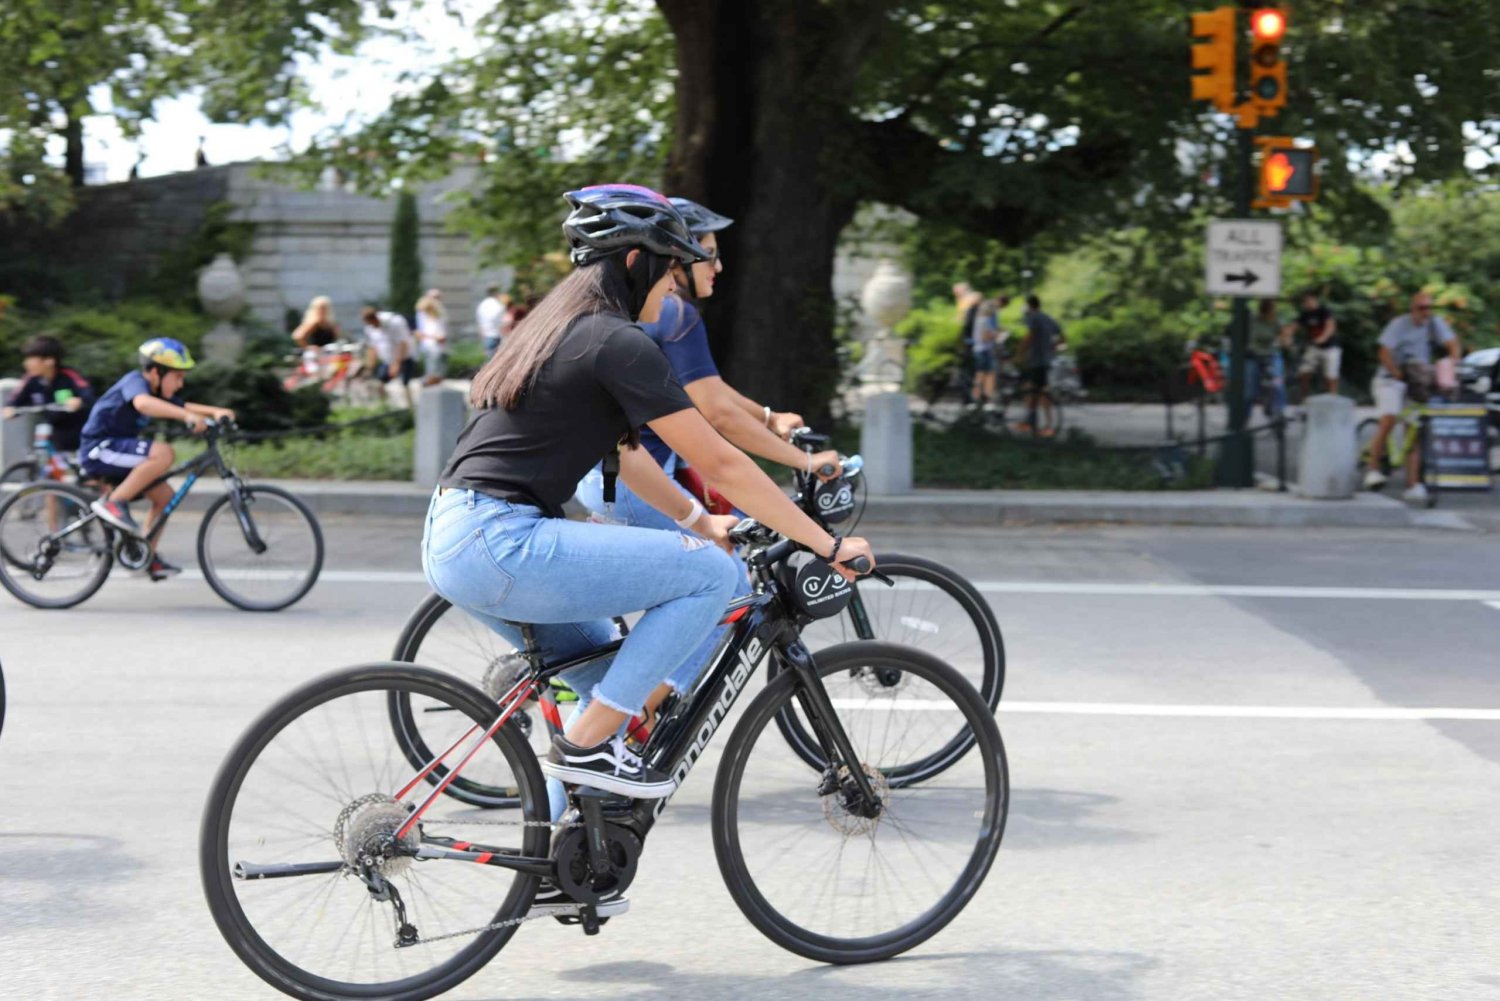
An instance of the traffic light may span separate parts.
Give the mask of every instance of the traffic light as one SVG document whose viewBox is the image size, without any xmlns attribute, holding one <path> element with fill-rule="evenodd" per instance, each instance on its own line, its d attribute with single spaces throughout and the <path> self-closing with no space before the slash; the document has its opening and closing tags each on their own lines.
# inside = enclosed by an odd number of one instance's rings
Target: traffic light
<svg viewBox="0 0 1500 1001">
<path fill-rule="evenodd" d="M 1236 7 L 1224 6 L 1211 11 L 1191 14 L 1190 33 L 1194 41 L 1192 48 L 1192 67 L 1195 72 L 1191 79 L 1192 100 L 1209 100 L 1222 112 L 1231 112 L 1236 104 L 1235 63 Z"/>
<path fill-rule="evenodd" d="M 1319 184 L 1315 169 L 1318 155 L 1315 147 L 1297 147 L 1290 137 L 1263 137 L 1256 137 L 1256 143 L 1261 149 L 1259 176 L 1259 196 L 1254 207 L 1286 208 L 1294 201 L 1310 201 L 1317 197 Z"/>
<path fill-rule="evenodd" d="M 1261 118 L 1275 115 L 1286 104 L 1286 66 L 1281 54 L 1281 45 L 1287 26 L 1285 11 L 1277 8 L 1261 8 L 1251 12 L 1250 21 L 1252 41 L 1250 67 L 1250 100 Z"/>
</svg>

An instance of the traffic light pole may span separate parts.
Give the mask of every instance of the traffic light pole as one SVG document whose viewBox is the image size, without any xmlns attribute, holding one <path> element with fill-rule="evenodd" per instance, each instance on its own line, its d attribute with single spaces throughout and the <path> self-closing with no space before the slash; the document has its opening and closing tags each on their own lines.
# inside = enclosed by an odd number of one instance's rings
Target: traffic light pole
<svg viewBox="0 0 1500 1001">
<path fill-rule="evenodd" d="M 1218 483 L 1228 487 L 1250 487 L 1254 485 L 1254 464 L 1253 441 L 1246 432 L 1249 410 L 1246 391 L 1247 359 L 1250 319 L 1249 299 L 1238 295 L 1233 300 L 1229 380 L 1228 391 L 1229 434 L 1224 441 L 1218 471 Z M 1253 152 L 1253 128 L 1237 128 L 1237 156 L 1239 172 L 1235 202 L 1235 217 L 1241 219 L 1250 218 L 1254 175 Z"/>
</svg>

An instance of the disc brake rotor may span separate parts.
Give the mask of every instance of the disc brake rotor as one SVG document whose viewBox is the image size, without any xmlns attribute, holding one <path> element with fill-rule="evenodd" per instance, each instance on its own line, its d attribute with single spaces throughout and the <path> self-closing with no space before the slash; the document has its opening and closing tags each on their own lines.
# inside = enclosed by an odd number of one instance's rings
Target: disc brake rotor
<svg viewBox="0 0 1500 1001">
<path fill-rule="evenodd" d="M 867 817 L 853 811 L 850 807 L 851 800 L 862 795 L 853 781 L 849 766 L 840 766 L 837 777 L 837 788 L 821 797 L 823 813 L 826 821 L 837 831 L 846 837 L 864 835 L 873 831 L 878 825 L 890 800 L 890 786 L 884 775 L 877 769 L 869 765 L 862 766 L 871 787 L 879 800 L 881 809 L 873 817 Z"/>
</svg>

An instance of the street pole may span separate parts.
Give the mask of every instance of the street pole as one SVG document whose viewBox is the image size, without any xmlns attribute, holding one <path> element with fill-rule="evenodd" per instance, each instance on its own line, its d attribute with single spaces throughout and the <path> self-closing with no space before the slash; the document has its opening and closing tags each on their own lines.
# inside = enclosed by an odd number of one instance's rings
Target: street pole
<svg viewBox="0 0 1500 1001">
<path fill-rule="evenodd" d="M 1245 433 L 1249 410 L 1245 393 L 1247 350 L 1250 317 L 1249 302 L 1246 297 L 1236 296 L 1233 300 L 1229 381 L 1228 392 L 1229 434 L 1223 442 L 1217 480 L 1224 487 L 1253 487 L 1254 456 L 1252 438 Z M 1238 181 L 1235 202 L 1235 218 L 1246 219 L 1250 217 L 1253 179 L 1253 128 L 1239 127 L 1237 133 Z"/>
</svg>

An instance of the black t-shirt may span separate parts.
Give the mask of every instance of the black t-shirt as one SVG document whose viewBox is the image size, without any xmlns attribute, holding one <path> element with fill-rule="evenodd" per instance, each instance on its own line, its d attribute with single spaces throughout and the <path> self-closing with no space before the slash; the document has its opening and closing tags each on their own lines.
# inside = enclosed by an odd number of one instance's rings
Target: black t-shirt
<svg viewBox="0 0 1500 1001">
<path fill-rule="evenodd" d="M 4 404 L 8 406 L 23 407 L 43 406 L 58 403 L 57 395 L 61 391 L 66 391 L 82 400 L 83 405 L 77 412 L 45 414 L 40 420 L 51 424 L 53 446 L 64 451 L 76 451 L 80 445 L 80 434 L 95 398 L 94 392 L 88 381 L 73 369 L 59 368 L 51 382 L 40 376 L 28 377 Z"/>
<path fill-rule="evenodd" d="M 494 406 L 478 411 L 461 433 L 453 455 L 438 481 L 445 487 L 477 490 L 512 502 L 538 506 L 551 517 L 563 517 L 562 507 L 586 473 L 628 432 L 658 418 L 694 407 L 659 348 L 639 327 L 617 314 L 598 314 L 575 320 L 525 396 L 513 411 Z"/>
<path fill-rule="evenodd" d="M 1331 313 L 1325 305 L 1320 305 L 1311 309 L 1303 309 L 1298 312 L 1297 322 L 1307 339 L 1310 345 L 1323 333 L 1331 318 Z M 1336 347 L 1340 341 L 1336 333 L 1318 346 L 1324 348 Z"/>
</svg>

